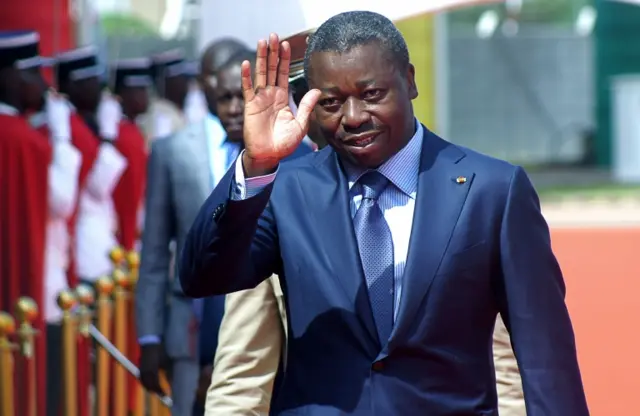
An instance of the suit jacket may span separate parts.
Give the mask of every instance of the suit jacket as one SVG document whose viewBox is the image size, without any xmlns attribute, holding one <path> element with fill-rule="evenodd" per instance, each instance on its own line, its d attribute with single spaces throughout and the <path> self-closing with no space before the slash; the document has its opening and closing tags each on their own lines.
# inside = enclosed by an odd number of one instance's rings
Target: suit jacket
<svg viewBox="0 0 640 416">
<path fill-rule="evenodd" d="M 206 416 L 256 416 L 269 414 L 274 384 L 281 358 L 286 361 L 286 351 L 283 351 L 287 341 L 286 332 L 286 313 L 283 296 L 277 276 L 273 276 L 253 289 L 233 293 L 226 296 L 225 313 L 221 326 L 211 384 L 207 393 L 206 404 Z M 522 383 L 517 364 L 510 342 L 510 337 L 502 319 L 498 314 L 493 339 L 493 352 L 496 375 L 499 416 L 526 416 L 525 404 Z"/>
<path fill-rule="evenodd" d="M 191 299 L 184 296 L 176 279 L 170 280 L 170 266 L 171 260 L 170 243 L 175 240 L 178 253 L 182 249 L 187 233 L 201 206 L 210 192 L 211 170 L 204 122 L 191 125 L 174 136 L 154 141 L 148 162 L 144 233 L 142 238 L 141 261 L 135 296 L 135 313 L 138 338 L 153 335 L 163 337 L 168 355 L 172 359 L 188 358 L 195 359 L 199 356 L 198 345 L 198 328 Z"/>
<path fill-rule="evenodd" d="M 269 413 L 273 388 L 281 357 L 287 357 L 283 349 L 286 344 L 286 314 L 282 292 L 278 278 L 274 275 L 253 289 L 246 290 L 226 295 L 225 312 L 220 329 L 211 383 L 206 397 L 206 416 L 230 416 L 265 415 Z"/>
<path fill-rule="evenodd" d="M 316 416 L 428 414 L 432 416 L 496 416 L 498 412 L 491 342 L 497 314 L 501 313 L 510 330 L 523 381 L 529 416 L 588 416 L 577 358 L 572 327 L 564 300 L 565 290 L 563 278 L 551 248 L 548 228 L 540 211 L 538 197 L 523 169 L 447 142 L 425 129 L 411 242 L 403 279 L 403 295 L 390 339 L 381 346 L 377 338 L 349 208 L 347 180 L 331 147 L 281 166 L 276 180 L 255 197 L 240 201 L 231 199 L 235 172 L 232 168 L 206 201 L 189 232 L 180 261 L 180 283 L 189 296 L 207 296 L 252 288 L 274 273 L 280 275 L 288 311 L 288 360 L 280 392 L 272 405 L 272 414 Z"/>
</svg>

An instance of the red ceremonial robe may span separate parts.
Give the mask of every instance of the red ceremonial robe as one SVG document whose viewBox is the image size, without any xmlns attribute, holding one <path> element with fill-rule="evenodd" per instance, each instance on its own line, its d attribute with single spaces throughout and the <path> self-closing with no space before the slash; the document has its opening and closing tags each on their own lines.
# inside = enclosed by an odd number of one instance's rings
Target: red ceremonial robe
<svg viewBox="0 0 640 416">
<path fill-rule="evenodd" d="M 25 118 L 0 113 L 0 310 L 13 312 L 17 299 L 21 296 L 29 296 L 39 305 L 43 305 L 44 297 L 44 260 L 48 209 L 48 169 L 52 156 L 52 150 L 48 138 L 33 130 Z M 38 397 L 38 414 L 46 414 L 45 387 L 46 347 L 44 320 L 41 313 L 34 324 L 35 328 L 39 331 L 36 337 L 37 389 Z M 22 383 L 16 387 L 16 392 L 20 398 L 27 389 L 27 385 Z"/>
<path fill-rule="evenodd" d="M 68 286 L 73 289 L 77 286 L 78 280 L 75 271 L 75 227 L 80 198 L 80 193 L 84 186 L 85 181 L 96 159 L 100 143 L 78 114 L 74 112 L 70 115 L 71 143 L 81 153 L 82 159 L 78 181 L 78 196 L 72 217 L 68 219 L 69 247 L 69 261 L 67 271 Z M 91 382 L 91 377 L 89 361 L 91 343 L 82 337 L 78 338 L 78 364 L 77 369 L 80 394 L 78 394 L 78 402 L 79 416 L 89 416 L 90 412 L 89 394 Z M 48 137 L 49 131 L 46 125 L 37 130 Z"/>
<path fill-rule="evenodd" d="M 120 124 L 118 137 L 115 143 L 115 148 L 127 159 L 127 167 L 115 188 L 113 194 L 114 207 L 118 218 L 118 242 L 127 251 L 134 250 L 136 241 L 138 237 L 138 217 L 143 201 L 146 183 L 147 149 L 145 138 L 136 124 L 128 120 L 123 120 Z M 130 331 L 128 335 L 128 349 L 124 352 L 131 361 L 139 362 L 139 348 L 134 326 L 133 311 L 129 311 L 131 315 L 130 324 Z M 130 375 L 128 383 L 128 391 L 134 393 L 137 380 Z M 135 406 L 136 394 L 129 394 L 129 409 L 133 410 Z"/>
<path fill-rule="evenodd" d="M 145 138 L 136 124 L 128 120 L 123 120 L 120 125 L 118 138 L 115 142 L 116 149 L 126 158 L 128 164 L 113 193 L 114 206 L 118 219 L 118 239 L 121 246 L 127 251 L 134 250 L 138 234 L 138 217 L 143 201 L 146 183 L 147 148 Z"/>
</svg>

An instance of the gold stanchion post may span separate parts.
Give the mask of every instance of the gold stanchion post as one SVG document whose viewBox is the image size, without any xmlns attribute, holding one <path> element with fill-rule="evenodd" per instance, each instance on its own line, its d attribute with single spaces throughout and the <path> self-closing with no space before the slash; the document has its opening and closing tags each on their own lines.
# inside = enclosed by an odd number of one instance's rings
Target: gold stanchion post
<svg viewBox="0 0 640 416">
<path fill-rule="evenodd" d="M 89 338 L 89 327 L 92 322 L 92 313 L 90 309 L 94 302 L 95 298 L 93 289 L 88 284 L 81 284 L 76 287 L 75 292 L 76 299 L 79 303 L 77 314 L 79 322 L 78 329 L 80 335 L 86 338 Z"/>
<path fill-rule="evenodd" d="M 76 297 L 72 291 L 68 290 L 64 290 L 59 293 L 57 300 L 58 306 L 63 310 L 62 325 L 62 365 L 64 377 L 63 378 L 63 414 L 66 416 L 78 416 L 78 406 L 77 359 L 77 321 L 73 309 L 77 303 Z"/>
<path fill-rule="evenodd" d="M 127 349 L 127 329 L 128 319 L 127 308 L 127 304 L 129 280 L 127 275 L 120 269 L 115 269 L 113 275 L 113 279 L 115 284 L 114 297 L 115 313 L 114 311 L 115 324 L 114 345 L 121 352 L 126 353 Z M 127 412 L 127 398 L 126 394 L 127 388 L 127 373 L 125 368 L 116 362 L 114 369 L 114 385 L 113 416 L 126 416 Z"/>
<path fill-rule="evenodd" d="M 111 401 L 109 387 L 111 378 L 110 367 L 111 358 L 105 349 L 98 347 L 96 353 L 96 373 L 95 377 L 96 381 L 96 416 L 106 416 L 110 415 L 110 405 Z M 96 289 L 98 293 L 96 313 L 97 317 L 97 328 L 106 338 L 111 339 L 112 329 L 113 307 L 111 298 L 114 288 L 114 282 L 110 277 L 104 276 L 96 281 Z"/>
<path fill-rule="evenodd" d="M 166 394 L 171 395 L 171 390 L 170 385 L 165 375 L 165 373 L 161 373 L 160 378 L 160 384 Z M 160 409 L 160 412 L 161 416 L 171 416 L 171 409 L 163 405 L 162 405 Z"/>
<path fill-rule="evenodd" d="M 129 273 L 129 288 L 130 292 L 128 304 L 129 325 L 129 334 L 130 338 L 129 342 L 132 348 L 134 346 L 133 341 L 136 335 L 135 328 L 135 319 L 134 296 L 136 285 L 138 280 L 140 259 L 138 253 L 134 251 L 127 252 L 126 259 L 127 266 Z M 136 380 L 135 387 L 135 401 L 134 416 L 146 416 L 146 395 L 143 386 Z M 136 359 L 139 357 L 129 357 L 131 360 Z"/>
<path fill-rule="evenodd" d="M 34 300 L 28 297 L 22 297 L 18 299 L 15 308 L 15 314 L 19 324 L 17 333 L 21 358 L 20 363 L 20 377 L 26 377 L 26 385 L 28 390 L 26 393 L 26 399 L 23 403 L 25 416 L 37 416 L 37 389 L 36 385 L 37 379 L 36 371 L 35 342 L 34 338 L 37 332 L 33 327 L 33 323 L 36 319 L 38 315 L 38 309 Z"/>
<path fill-rule="evenodd" d="M 119 269 L 121 270 L 124 265 L 125 259 L 125 252 L 122 248 L 118 246 L 111 250 L 111 251 L 109 255 L 111 261 L 113 265 L 114 270 L 118 270 Z"/>
<path fill-rule="evenodd" d="M 9 337 L 15 333 L 16 327 L 15 322 L 12 316 L 5 312 L 0 312 L 0 416 L 15 416 L 14 390 L 13 387 L 14 383 L 13 372 L 13 358 L 12 354 L 15 349 L 15 345 L 11 343 Z"/>
<path fill-rule="evenodd" d="M 81 284 L 76 287 L 75 293 L 76 298 L 79 303 L 77 312 L 78 324 L 78 332 L 82 340 L 82 347 L 78 351 L 78 365 L 85 369 L 84 371 L 90 373 L 81 373 L 88 378 L 79 381 L 78 390 L 79 394 L 84 395 L 84 398 L 78 402 L 78 406 L 86 406 L 86 409 L 81 409 L 80 414 L 91 415 L 91 399 L 89 386 L 83 384 L 90 380 L 91 362 L 91 357 L 90 350 L 91 340 L 89 328 L 92 323 L 93 315 L 91 308 L 94 304 L 95 298 L 94 289 L 89 285 L 85 284 Z"/>
<path fill-rule="evenodd" d="M 158 396 L 154 394 L 155 395 L 150 395 L 150 416 L 171 416 L 171 409 L 167 408 L 162 402 Z M 171 391 L 170 386 L 165 376 L 164 372 L 161 372 L 159 376 L 160 385 L 164 392 L 169 395 Z"/>
</svg>

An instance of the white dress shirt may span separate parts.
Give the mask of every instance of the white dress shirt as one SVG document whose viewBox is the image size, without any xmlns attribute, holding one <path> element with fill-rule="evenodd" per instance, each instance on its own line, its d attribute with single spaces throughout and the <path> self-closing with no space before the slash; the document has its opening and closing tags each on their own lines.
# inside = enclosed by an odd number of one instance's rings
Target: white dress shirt
<svg viewBox="0 0 640 416">
<path fill-rule="evenodd" d="M 423 138 L 423 126 L 416 121 L 416 132 L 407 145 L 377 169 L 382 174 L 391 182 L 381 194 L 377 202 L 391 231 L 394 250 L 394 282 L 395 290 L 394 319 L 396 318 L 402 294 L 403 277 L 408 251 L 417 191 L 419 167 Z M 236 164 L 235 177 L 239 199 L 246 199 L 256 195 L 276 179 L 277 171 L 269 175 L 245 179 L 240 155 Z M 362 198 L 361 186 L 356 182 L 366 171 L 354 166 L 344 165 L 349 185 L 350 204 L 352 219 L 360 205 Z"/>
<path fill-rule="evenodd" d="M 210 114 L 205 118 L 205 130 L 207 137 L 207 144 L 208 148 L 211 174 L 211 190 L 213 190 L 217 184 L 224 176 L 231 165 L 236 159 L 240 153 L 241 147 L 240 143 L 228 141 L 226 132 L 217 117 Z"/>
</svg>

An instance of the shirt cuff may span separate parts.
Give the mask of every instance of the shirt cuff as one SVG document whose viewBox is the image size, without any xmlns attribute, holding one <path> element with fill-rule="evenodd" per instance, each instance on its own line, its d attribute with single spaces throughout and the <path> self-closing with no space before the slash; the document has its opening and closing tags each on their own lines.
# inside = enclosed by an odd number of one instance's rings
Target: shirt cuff
<svg viewBox="0 0 640 416">
<path fill-rule="evenodd" d="M 139 345 L 144 346 L 144 345 L 159 344 L 161 343 L 160 338 L 160 337 L 153 335 L 145 335 L 147 336 L 140 337 L 138 340 Z"/>
<path fill-rule="evenodd" d="M 236 161 L 235 170 L 235 191 L 232 195 L 232 200 L 243 200 L 248 199 L 258 194 L 274 181 L 279 168 L 279 166 L 273 174 L 245 179 L 243 166 L 242 162 L 243 150 Z"/>
</svg>

